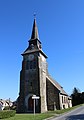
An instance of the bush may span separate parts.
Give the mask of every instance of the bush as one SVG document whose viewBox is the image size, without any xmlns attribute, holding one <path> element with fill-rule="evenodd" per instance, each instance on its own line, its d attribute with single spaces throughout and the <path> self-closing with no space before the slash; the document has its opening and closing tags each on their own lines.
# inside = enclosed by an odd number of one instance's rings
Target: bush
<svg viewBox="0 0 84 120">
<path fill-rule="evenodd" d="M 7 106 L 3 109 L 6 110 L 10 110 L 10 108 L 11 107 Z"/>
<path fill-rule="evenodd" d="M 9 109 L 13 110 L 16 110 L 16 106 L 13 106 Z"/>
<path fill-rule="evenodd" d="M 0 119 L 7 118 L 15 116 L 16 111 L 12 110 L 2 110 L 4 111 L 0 111 Z"/>
<path fill-rule="evenodd" d="M 6 110 L 16 110 L 16 106 L 10 106 L 12 107 L 7 106 L 3 109 Z"/>
</svg>

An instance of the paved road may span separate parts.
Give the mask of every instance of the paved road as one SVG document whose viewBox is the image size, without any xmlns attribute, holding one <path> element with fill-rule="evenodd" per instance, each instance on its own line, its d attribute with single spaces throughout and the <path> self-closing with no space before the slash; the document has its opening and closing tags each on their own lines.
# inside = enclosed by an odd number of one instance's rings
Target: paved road
<svg viewBox="0 0 84 120">
<path fill-rule="evenodd" d="M 72 110 L 72 111 L 65 114 L 64 114 L 50 120 L 84 120 L 84 106 L 80 106 L 82 107 L 77 108 L 74 110 Z"/>
</svg>

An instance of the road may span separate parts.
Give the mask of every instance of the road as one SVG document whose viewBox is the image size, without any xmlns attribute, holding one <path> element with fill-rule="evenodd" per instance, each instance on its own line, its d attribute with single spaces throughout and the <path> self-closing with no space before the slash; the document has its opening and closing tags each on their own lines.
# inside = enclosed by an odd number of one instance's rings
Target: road
<svg viewBox="0 0 84 120">
<path fill-rule="evenodd" d="M 82 106 L 80 107 L 75 109 L 69 112 L 64 114 L 50 120 L 84 120 L 84 106 Z"/>
</svg>

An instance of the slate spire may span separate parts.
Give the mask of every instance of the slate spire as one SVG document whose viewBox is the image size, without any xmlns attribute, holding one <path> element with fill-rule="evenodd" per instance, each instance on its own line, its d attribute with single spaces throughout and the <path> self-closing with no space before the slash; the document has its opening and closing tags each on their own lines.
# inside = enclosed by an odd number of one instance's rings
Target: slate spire
<svg viewBox="0 0 84 120">
<path fill-rule="evenodd" d="M 32 29 L 31 40 L 34 39 L 39 39 L 38 32 L 37 24 L 36 23 L 36 19 L 34 17 L 33 28 Z"/>
</svg>

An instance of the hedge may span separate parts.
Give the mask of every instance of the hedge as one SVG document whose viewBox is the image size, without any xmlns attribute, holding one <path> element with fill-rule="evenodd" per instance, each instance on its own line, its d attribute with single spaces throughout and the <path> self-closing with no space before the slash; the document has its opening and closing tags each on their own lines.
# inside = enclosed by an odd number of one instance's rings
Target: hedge
<svg viewBox="0 0 84 120">
<path fill-rule="evenodd" d="M 15 116 L 16 111 L 12 110 L 2 110 L 4 111 L 0 111 L 0 119 L 8 118 L 11 117 Z"/>
</svg>

